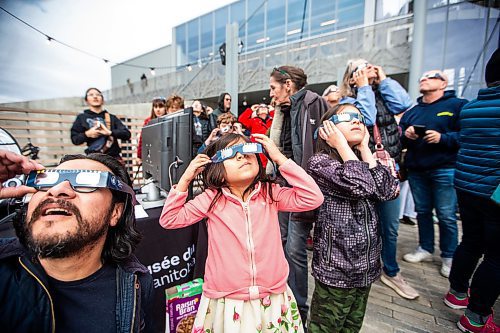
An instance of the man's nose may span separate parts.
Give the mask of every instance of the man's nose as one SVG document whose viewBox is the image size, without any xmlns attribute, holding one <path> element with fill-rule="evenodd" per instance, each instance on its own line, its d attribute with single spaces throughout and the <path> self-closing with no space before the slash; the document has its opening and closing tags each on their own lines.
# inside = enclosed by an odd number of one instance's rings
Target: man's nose
<svg viewBox="0 0 500 333">
<path fill-rule="evenodd" d="M 66 180 L 50 188 L 47 192 L 48 195 L 55 197 L 62 197 L 60 196 L 69 197 L 74 197 L 76 194 L 71 185 L 69 181 Z"/>
</svg>

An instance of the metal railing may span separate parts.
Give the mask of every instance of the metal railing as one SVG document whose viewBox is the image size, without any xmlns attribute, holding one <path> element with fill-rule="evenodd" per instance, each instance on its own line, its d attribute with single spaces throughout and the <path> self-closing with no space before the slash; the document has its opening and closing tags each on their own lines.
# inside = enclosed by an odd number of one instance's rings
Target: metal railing
<svg viewBox="0 0 500 333">
<path fill-rule="evenodd" d="M 275 46 L 260 50 L 245 53 L 239 56 L 239 92 L 242 93 L 269 89 L 269 74 L 274 66 L 287 64 L 303 68 L 308 75 L 308 84 L 331 82 L 338 80 L 345 69 L 348 60 L 352 58 L 364 58 L 378 65 L 383 66 L 387 74 L 408 73 L 410 63 L 410 49 L 413 24 L 413 15 L 408 15 L 403 17 L 393 18 L 368 25 L 354 27 L 319 36 L 312 37 L 295 42 Z M 149 101 L 154 96 L 166 96 L 173 93 L 181 93 L 185 99 L 194 99 L 218 96 L 225 88 L 225 69 L 217 59 L 201 68 L 193 66 L 191 72 L 185 69 L 148 79 L 148 86 L 132 95 L 128 86 L 119 86 L 105 92 L 107 100 L 116 103 L 133 103 L 139 101 Z M 198 72 L 202 71 L 191 84 L 186 85 Z"/>
</svg>

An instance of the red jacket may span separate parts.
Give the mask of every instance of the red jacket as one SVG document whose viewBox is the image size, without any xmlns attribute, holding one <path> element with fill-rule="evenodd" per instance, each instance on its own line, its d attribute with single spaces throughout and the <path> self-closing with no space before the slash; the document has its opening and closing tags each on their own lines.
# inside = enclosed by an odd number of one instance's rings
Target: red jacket
<svg viewBox="0 0 500 333">
<path fill-rule="evenodd" d="M 253 109 L 248 108 L 239 116 L 238 121 L 241 123 L 249 130 L 251 134 L 267 134 L 268 129 L 271 127 L 274 111 L 271 111 L 270 116 L 266 120 L 262 120 L 260 117 L 256 117 L 252 118 Z"/>
</svg>

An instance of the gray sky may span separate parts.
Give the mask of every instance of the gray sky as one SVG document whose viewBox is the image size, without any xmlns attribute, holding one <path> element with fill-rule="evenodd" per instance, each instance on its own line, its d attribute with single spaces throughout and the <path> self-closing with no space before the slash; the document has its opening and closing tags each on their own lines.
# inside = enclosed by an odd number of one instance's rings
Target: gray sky
<svg viewBox="0 0 500 333">
<path fill-rule="evenodd" d="M 129 59 L 171 43 L 173 27 L 236 0 L 87 0 L 83 1 L 67 0 L 0 0 L 0 6 L 53 38 L 103 58 L 118 62 Z M 95 86 L 103 90 L 109 89 L 111 84 L 110 71 L 111 64 L 106 64 L 101 60 L 83 54 L 56 43 L 47 44 L 44 36 L 0 10 L 0 103 L 61 97 L 81 96 L 88 87 Z"/>
</svg>

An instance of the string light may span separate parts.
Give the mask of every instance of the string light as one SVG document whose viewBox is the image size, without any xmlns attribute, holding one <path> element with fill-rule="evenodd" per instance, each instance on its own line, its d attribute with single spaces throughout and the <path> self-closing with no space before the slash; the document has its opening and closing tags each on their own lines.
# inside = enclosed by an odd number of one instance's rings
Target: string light
<svg viewBox="0 0 500 333">
<path fill-rule="evenodd" d="M 155 76 L 155 69 L 175 69 L 180 67 L 176 65 L 174 66 L 156 66 L 154 67 L 142 65 L 138 65 L 125 62 L 117 62 L 94 54 L 87 51 L 83 50 L 51 37 L 45 33 L 13 14 L 8 11 L 4 8 L 0 6 L 0 10 L 1 10 L 33 30 L 43 35 L 46 39 L 46 44 L 50 45 L 54 43 L 57 43 L 73 50 L 87 55 L 98 59 L 102 61 L 107 64 L 131 67 L 135 68 L 150 69 L 151 75 Z M 191 64 L 186 64 L 188 71 L 192 70 Z M 214 57 L 208 57 L 204 60 L 212 61 Z M 201 64 L 202 59 L 198 60 Z"/>
</svg>

